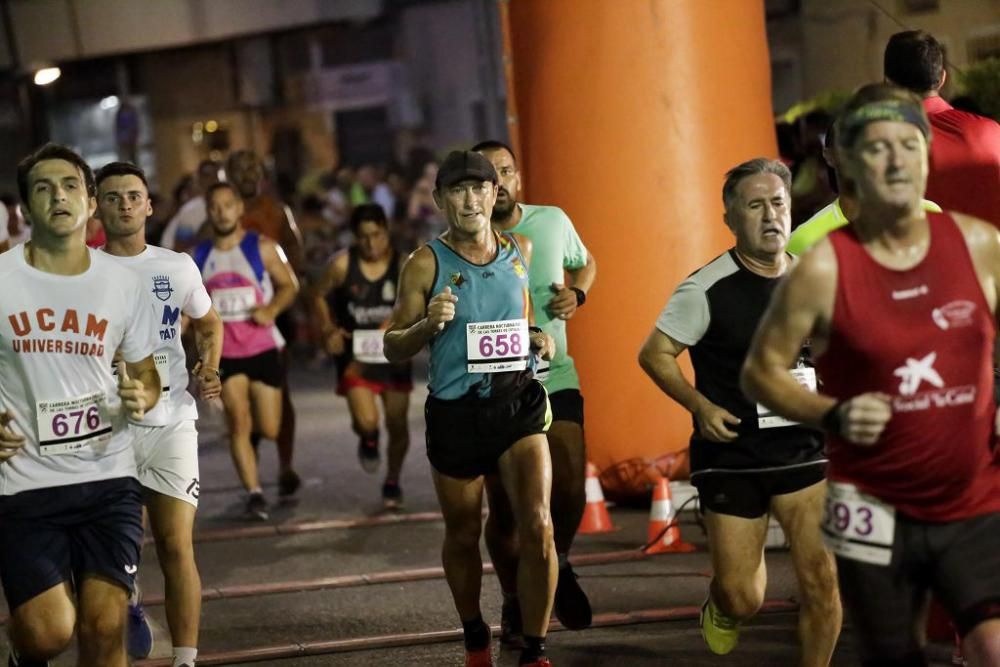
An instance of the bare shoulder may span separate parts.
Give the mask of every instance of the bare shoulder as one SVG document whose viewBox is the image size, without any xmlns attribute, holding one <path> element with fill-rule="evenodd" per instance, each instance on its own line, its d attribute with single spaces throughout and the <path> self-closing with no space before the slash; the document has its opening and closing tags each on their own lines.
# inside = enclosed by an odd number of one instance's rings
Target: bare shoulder
<svg viewBox="0 0 1000 667">
<path fill-rule="evenodd" d="M 532 253 L 533 249 L 532 241 L 527 237 L 519 233 L 513 232 L 509 235 L 515 240 L 523 255 L 530 257 Z"/>
<path fill-rule="evenodd" d="M 423 286 L 429 290 L 434 279 L 437 266 L 436 254 L 426 245 L 412 252 L 403 263 L 401 281 L 407 281 L 410 285 Z"/>
<path fill-rule="evenodd" d="M 837 261 L 832 242 L 827 238 L 823 238 L 815 244 L 795 261 L 789 274 L 789 279 L 809 287 L 819 287 L 835 283 L 837 275 Z"/>
<path fill-rule="evenodd" d="M 970 248 L 983 248 L 996 247 L 1000 241 L 1000 233 L 995 226 L 978 218 L 957 212 L 949 212 L 958 226 Z"/>
<path fill-rule="evenodd" d="M 329 261 L 329 266 L 337 271 L 346 272 L 349 264 L 350 253 L 348 249 L 345 248 L 338 251 L 333 255 Z"/>
</svg>

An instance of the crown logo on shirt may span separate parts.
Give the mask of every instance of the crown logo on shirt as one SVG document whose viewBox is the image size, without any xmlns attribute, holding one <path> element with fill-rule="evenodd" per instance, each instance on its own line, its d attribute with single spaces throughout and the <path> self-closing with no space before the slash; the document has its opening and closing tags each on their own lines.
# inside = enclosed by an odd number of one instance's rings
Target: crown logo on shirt
<svg viewBox="0 0 1000 667">
<path fill-rule="evenodd" d="M 157 276 L 153 276 L 153 292 L 156 297 L 162 301 L 167 301 L 173 293 L 169 277 L 165 275 L 159 275 Z"/>
</svg>

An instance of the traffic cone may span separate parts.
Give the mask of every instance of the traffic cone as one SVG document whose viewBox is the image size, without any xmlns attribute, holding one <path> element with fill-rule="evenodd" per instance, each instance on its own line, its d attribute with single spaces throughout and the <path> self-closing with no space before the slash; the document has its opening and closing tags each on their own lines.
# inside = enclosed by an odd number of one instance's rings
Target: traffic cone
<svg viewBox="0 0 1000 667">
<path fill-rule="evenodd" d="M 608 512 L 600 483 L 598 477 L 598 470 L 593 464 L 588 462 L 586 470 L 586 480 L 585 484 L 586 502 L 581 522 L 577 532 L 581 534 L 589 534 L 610 532 L 615 530 Z"/>
<path fill-rule="evenodd" d="M 690 552 L 696 549 L 693 545 L 682 542 L 679 527 L 675 522 L 676 512 L 671 499 L 671 494 L 668 480 L 661 476 L 657 484 L 654 488 L 648 530 L 647 546 L 644 550 L 647 555 L 666 553 Z"/>
</svg>

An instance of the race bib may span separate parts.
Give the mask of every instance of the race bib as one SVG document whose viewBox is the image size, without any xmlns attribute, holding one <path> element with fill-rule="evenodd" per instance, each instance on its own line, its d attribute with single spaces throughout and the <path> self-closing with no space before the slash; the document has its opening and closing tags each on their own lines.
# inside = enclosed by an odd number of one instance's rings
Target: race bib
<svg viewBox="0 0 1000 667">
<path fill-rule="evenodd" d="M 535 371 L 534 378 L 538 381 L 543 383 L 548 380 L 551 368 L 551 361 L 542 359 L 539 357 Z"/>
<path fill-rule="evenodd" d="M 829 481 L 822 530 L 826 544 L 834 553 L 844 558 L 877 565 L 887 565 L 891 562 L 895 525 L 895 508 L 876 498 L 860 492 L 854 485 Z"/>
<path fill-rule="evenodd" d="M 223 288 L 212 291 L 211 296 L 213 305 L 223 321 L 228 322 L 246 321 L 250 319 L 251 311 L 257 306 L 257 298 L 256 289 L 250 285 L 241 287 Z"/>
<path fill-rule="evenodd" d="M 758 423 L 758 428 L 763 429 L 779 427 L 795 426 L 800 424 L 787 419 L 776 414 L 766 407 L 758 403 L 757 405 Z M 793 377 L 804 387 L 815 394 L 817 387 L 816 373 L 814 368 L 803 367 L 801 368 L 794 368 L 789 371 Z"/>
<path fill-rule="evenodd" d="M 159 403 L 163 403 L 165 401 L 169 401 L 170 387 L 170 377 L 169 356 L 167 351 L 153 353 L 153 357 L 157 371 L 159 375 L 161 386 L 161 393 Z"/>
<path fill-rule="evenodd" d="M 467 372 L 484 373 L 519 371 L 527 369 L 530 350 L 530 343 L 527 320 L 523 319 L 467 323 Z"/>
<path fill-rule="evenodd" d="M 105 394 L 101 391 L 82 396 L 54 401 L 41 401 L 36 404 L 36 415 L 39 438 L 40 453 L 45 456 L 73 453 L 87 446 L 102 444 L 110 439 L 113 431 Z"/>
<path fill-rule="evenodd" d="M 354 330 L 352 334 L 352 350 L 354 358 L 360 362 L 370 364 L 385 364 L 389 363 L 383 351 L 384 330 Z"/>
</svg>

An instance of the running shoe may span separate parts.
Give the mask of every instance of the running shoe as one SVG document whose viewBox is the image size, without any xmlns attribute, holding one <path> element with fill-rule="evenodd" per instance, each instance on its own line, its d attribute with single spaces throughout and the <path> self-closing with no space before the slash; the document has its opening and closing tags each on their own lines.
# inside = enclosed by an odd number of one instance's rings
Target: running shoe
<svg viewBox="0 0 1000 667">
<path fill-rule="evenodd" d="M 151 653 L 153 646 L 153 634 L 148 621 L 145 616 L 142 602 L 128 605 L 127 628 L 127 652 L 130 658 L 138 660 L 147 658 Z"/>
<path fill-rule="evenodd" d="M 364 471 L 370 474 L 374 474 L 379 469 L 380 454 L 377 439 L 373 440 L 362 438 L 359 442 L 358 455 L 361 466 Z"/>
<path fill-rule="evenodd" d="M 290 468 L 280 473 L 278 482 L 279 490 L 279 499 L 287 499 L 294 495 L 299 489 L 301 485 L 301 480 L 299 476 L 293 469 Z"/>
<path fill-rule="evenodd" d="M 23 658 L 17 656 L 16 651 L 11 647 L 8 660 L 8 667 L 50 667 L 50 663 L 47 661 L 40 661 Z"/>
<path fill-rule="evenodd" d="M 519 664 L 519 667 L 552 667 L 552 664 L 549 659 L 545 657 L 541 657 L 536 660 L 529 663 L 523 663 Z"/>
<path fill-rule="evenodd" d="M 403 506 L 403 495 L 398 481 L 391 481 L 387 480 L 383 485 L 382 490 L 383 508 L 386 510 L 400 510 Z"/>
<path fill-rule="evenodd" d="M 737 646 L 740 630 L 740 622 L 725 615 L 720 612 L 709 597 L 702 606 L 699 621 L 703 638 L 710 650 L 717 655 L 724 655 L 729 653 Z"/>
<path fill-rule="evenodd" d="M 518 597 L 511 596 L 504 599 L 501 610 L 500 635 L 499 640 L 502 648 L 519 649 L 524 649 L 523 624 Z"/>
<path fill-rule="evenodd" d="M 257 492 L 249 495 L 247 500 L 245 513 L 248 518 L 256 520 L 266 521 L 269 517 L 269 515 L 267 503 L 262 493 Z"/>
<path fill-rule="evenodd" d="M 465 659 L 465 667 L 493 667 L 492 654 L 491 646 L 488 645 L 486 648 L 474 651 L 466 650 Z"/>
<path fill-rule="evenodd" d="M 570 630 L 581 630 L 589 627 L 592 622 L 592 610 L 588 598 L 577 582 L 577 576 L 568 562 L 564 567 L 560 567 L 554 601 L 554 612 L 556 617 L 564 627 Z"/>
</svg>

